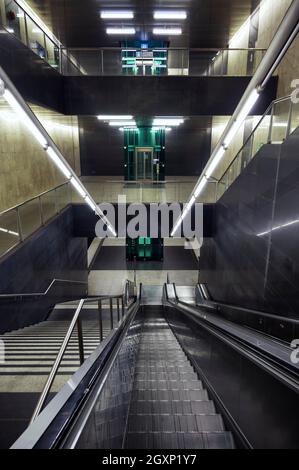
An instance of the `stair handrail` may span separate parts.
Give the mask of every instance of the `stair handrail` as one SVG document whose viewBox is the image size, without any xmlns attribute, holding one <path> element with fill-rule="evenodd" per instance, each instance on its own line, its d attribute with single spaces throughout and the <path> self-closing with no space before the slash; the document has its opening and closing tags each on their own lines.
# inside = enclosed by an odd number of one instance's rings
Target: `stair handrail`
<svg viewBox="0 0 299 470">
<path fill-rule="evenodd" d="M 99 344 L 103 341 L 103 330 L 102 307 L 103 301 L 109 301 L 111 331 L 114 330 L 113 307 L 113 301 L 116 301 L 118 320 L 119 323 L 120 319 L 120 303 L 121 301 L 122 319 L 125 315 L 125 309 L 124 294 L 119 295 L 103 296 L 81 299 L 73 317 L 67 332 L 64 338 L 58 353 L 52 367 L 37 404 L 35 408 L 31 419 L 30 424 L 36 419 L 42 410 L 47 399 L 67 348 L 75 328 L 77 325 L 78 339 L 78 345 L 80 362 L 81 366 L 85 361 L 84 352 L 84 342 L 82 328 L 82 319 L 79 317 L 85 304 L 94 302 L 98 302 L 99 324 L 100 341 Z"/>
<path fill-rule="evenodd" d="M 47 295 L 53 286 L 54 284 L 58 283 L 73 284 L 84 285 L 88 285 L 88 281 L 82 281 L 66 279 L 60 279 L 54 278 L 48 286 L 44 292 L 36 293 L 16 293 L 4 294 L 0 294 L 0 300 L 3 299 L 9 299 L 14 298 L 12 299 L 23 298 L 29 298 L 42 297 L 47 296 Z"/>
</svg>

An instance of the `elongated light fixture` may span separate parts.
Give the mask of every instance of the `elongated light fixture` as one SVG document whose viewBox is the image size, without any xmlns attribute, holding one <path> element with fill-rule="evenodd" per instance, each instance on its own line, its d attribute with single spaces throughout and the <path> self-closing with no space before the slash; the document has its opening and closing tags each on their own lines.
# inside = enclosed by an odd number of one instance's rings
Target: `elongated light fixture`
<svg viewBox="0 0 299 470">
<path fill-rule="evenodd" d="M 254 89 L 249 96 L 247 100 L 238 114 L 234 122 L 230 126 L 230 127 L 224 130 L 224 134 L 220 140 L 222 141 L 218 149 L 214 154 L 212 159 L 208 165 L 203 176 L 195 188 L 182 216 L 177 220 L 171 235 L 174 236 L 186 215 L 206 186 L 209 178 L 210 178 L 224 156 L 230 144 L 248 115 L 256 103 L 260 95 L 257 89 Z"/>
<path fill-rule="evenodd" d="M 120 27 L 122 28 L 116 27 L 110 27 L 106 29 L 106 33 L 109 35 L 135 35 L 136 31 L 136 29 L 132 27 Z"/>
<path fill-rule="evenodd" d="M 153 34 L 156 35 L 167 35 L 169 36 L 173 35 L 173 36 L 182 34 L 182 28 L 167 28 L 155 27 L 157 28 L 153 28 Z"/>
<path fill-rule="evenodd" d="M 17 115 L 21 121 L 27 128 L 44 149 L 47 145 L 47 141 L 45 138 L 36 126 L 34 122 L 32 121 L 23 108 L 16 99 L 11 92 L 7 89 L 5 89 L 3 96 L 6 102 L 10 105 Z"/>
<path fill-rule="evenodd" d="M 74 177 L 71 177 L 71 183 L 75 189 L 83 199 L 86 197 L 86 193 L 84 189 L 78 182 Z"/>
<path fill-rule="evenodd" d="M 224 147 L 228 147 L 231 142 L 239 129 L 257 101 L 259 97 L 259 94 L 257 90 L 255 90 L 257 89 L 253 90 L 247 101 L 244 105 L 237 118 L 225 137 L 223 143 Z"/>
<path fill-rule="evenodd" d="M 101 13 L 101 18 L 104 19 L 133 19 L 134 17 L 134 13 L 133 11 L 123 10 L 117 10 L 119 11 L 113 10 L 103 10 Z"/>
<path fill-rule="evenodd" d="M 63 162 L 58 154 L 50 147 L 48 147 L 46 151 L 49 156 L 56 166 L 57 166 L 67 179 L 70 179 L 71 177 L 71 173 L 64 163 Z"/>
<path fill-rule="evenodd" d="M 183 20 L 187 19 L 187 13 L 186 11 L 172 10 L 156 10 L 153 15 L 154 17 L 154 19 L 162 19 L 169 20 L 167 19 Z"/>
<path fill-rule="evenodd" d="M 79 179 L 43 127 L 22 97 L 14 86 L 9 78 L 0 66 L 0 94 L 11 107 L 30 132 L 36 139 L 56 166 L 70 182 L 84 200 L 104 222 L 108 229 L 112 234 L 113 236 L 117 236 L 114 228 L 94 201 Z M 6 83 L 9 83 L 10 89 L 6 88 Z"/>
<path fill-rule="evenodd" d="M 157 127 L 160 126 L 178 126 L 184 123 L 184 119 L 180 118 L 155 118 L 153 121 L 153 126 Z"/>
<path fill-rule="evenodd" d="M 113 121 L 109 122 L 109 126 L 118 127 L 128 127 L 133 126 L 131 127 L 136 127 L 136 122 L 132 120 L 133 121 Z"/>
<path fill-rule="evenodd" d="M 116 121 L 129 120 L 133 120 L 133 116 L 131 115 L 100 115 L 96 117 L 98 120 L 107 121 L 118 120 Z"/>
</svg>

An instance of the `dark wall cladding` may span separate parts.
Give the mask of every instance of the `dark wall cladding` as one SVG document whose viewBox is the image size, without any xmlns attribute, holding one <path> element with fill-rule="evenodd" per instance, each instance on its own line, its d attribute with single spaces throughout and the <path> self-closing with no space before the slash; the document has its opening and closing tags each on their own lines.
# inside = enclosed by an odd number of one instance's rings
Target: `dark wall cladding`
<svg viewBox="0 0 299 470">
<path fill-rule="evenodd" d="M 18 247 L 0 261 L 0 294 L 44 292 L 54 278 L 68 280 L 87 281 L 87 239 L 75 238 L 73 233 L 74 225 L 72 207 L 68 207 L 58 216 L 26 240 Z M 61 285 L 54 287 L 46 297 L 26 300 L 0 300 L 0 333 L 17 329 L 42 321 L 46 318 L 50 308 L 60 301 L 85 296 L 86 284 Z"/>
<path fill-rule="evenodd" d="M 102 77 L 86 76 L 64 76 L 66 114 L 77 115 L 93 115 L 106 114 L 150 116 L 199 116 L 232 115 L 252 77 L 179 77 L 175 76 L 155 77 L 148 77 L 106 76 Z M 273 76 L 269 81 L 252 114 L 262 115 L 270 104 L 276 97 L 278 78 Z"/>
<path fill-rule="evenodd" d="M 299 193 L 299 164 L 298 160 L 299 134 L 297 130 L 281 145 L 265 145 L 222 197 L 216 205 L 213 218 L 213 238 L 205 240 L 201 255 L 200 265 L 202 282 L 207 283 L 213 299 L 217 301 L 292 317 L 299 317 L 299 253 L 298 249 L 299 229 L 298 203 Z"/>
<path fill-rule="evenodd" d="M 112 127 L 105 123 L 101 122 L 96 117 L 79 117 L 80 139 L 81 174 L 84 176 L 91 176 L 95 175 L 100 176 L 106 175 L 111 176 L 124 176 L 124 134 L 116 127 Z"/>
</svg>

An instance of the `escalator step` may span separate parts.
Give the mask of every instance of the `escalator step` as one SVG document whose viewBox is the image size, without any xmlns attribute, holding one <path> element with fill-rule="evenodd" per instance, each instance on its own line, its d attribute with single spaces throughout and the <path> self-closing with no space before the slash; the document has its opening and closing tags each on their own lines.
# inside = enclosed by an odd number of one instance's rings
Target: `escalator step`
<svg viewBox="0 0 299 470">
<path fill-rule="evenodd" d="M 202 400 L 207 401 L 209 400 L 208 395 L 206 390 L 132 390 L 132 402 L 137 401 L 173 401 L 193 401 Z"/>
<path fill-rule="evenodd" d="M 135 414 L 140 414 L 144 413 L 149 414 L 191 414 L 195 415 L 200 414 L 215 414 L 215 409 L 214 405 L 212 401 L 145 401 L 137 401 L 131 403 L 130 409 L 130 413 Z"/>
<path fill-rule="evenodd" d="M 174 380 L 198 380 L 197 374 L 194 372 L 186 372 L 182 371 L 176 372 L 166 372 L 168 371 L 163 372 L 143 371 L 144 372 L 137 371 L 139 372 L 135 372 L 135 376 L 136 380 L 151 380 L 149 381 L 156 380 L 160 381 L 167 380 L 165 381 Z"/>
<path fill-rule="evenodd" d="M 125 447 L 128 449 L 203 449 L 233 449 L 234 447 L 232 436 L 230 432 L 210 433 L 162 433 L 159 432 L 155 433 L 127 433 Z"/>
<path fill-rule="evenodd" d="M 203 389 L 201 381 L 197 380 L 188 381 L 186 380 L 159 381 L 155 380 L 135 380 L 134 385 L 134 390 L 201 390 Z"/>
<path fill-rule="evenodd" d="M 222 420 L 220 416 L 216 414 L 210 415 L 182 415 L 160 414 L 140 414 L 136 415 L 130 414 L 128 425 L 128 432 L 181 432 L 186 433 L 193 432 L 197 433 L 208 432 L 220 432 L 224 431 L 224 428 Z"/>
</svg>

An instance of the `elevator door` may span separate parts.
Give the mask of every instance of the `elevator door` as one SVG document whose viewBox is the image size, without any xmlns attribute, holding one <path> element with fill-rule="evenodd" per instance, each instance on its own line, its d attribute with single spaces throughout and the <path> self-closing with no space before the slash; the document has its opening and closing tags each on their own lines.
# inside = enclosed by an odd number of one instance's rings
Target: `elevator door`
<svg viewBox="0 0 299 470">
<path fill-rule="evenodd" d="M 136 180 L 152 180 L 153 178 L 153 148 L 151 147 L 147 148 L 143 148 L 137 147 L 136 150 Z"/>
</svg>

